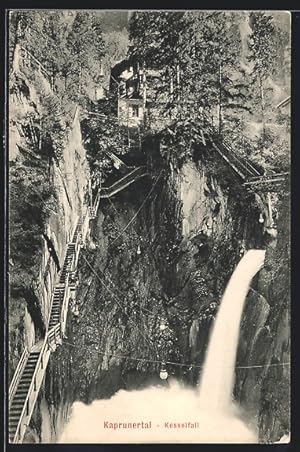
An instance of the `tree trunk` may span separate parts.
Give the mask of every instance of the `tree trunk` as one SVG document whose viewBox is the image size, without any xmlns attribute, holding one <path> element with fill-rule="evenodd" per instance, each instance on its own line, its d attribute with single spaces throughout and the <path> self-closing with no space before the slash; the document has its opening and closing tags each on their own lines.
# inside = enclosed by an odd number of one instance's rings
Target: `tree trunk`
<svg viewBox="0 0 300 452">
<path fill-rule="evenodd" d="M 40 127 L 39 140 L 39 144 L 38 148 L 39 146 L 39 151 L 41 151 L 42 147 L 42 120 L 40 120 Z"/>
<path fill-rule="evenodd" d="M 219 70 L 219 89 L 218 108 L 218 120 L 219 134 L 221 134 L 222 130 L 222 64 L 220 61 Z"/>
<path fill-rule="evenodd" d="M 19 66 L 20 44 L 19 44 L 21 32 L 21 18 L 20 13 L 13 13 L 17 15 L 16 16 L 14 23 L 14 25 L 12 25 L 12 21 L 11 19 L 10 28 L 11 28 L 9 36 L 9 64 L 11 70 L 11 67 L 13 71 L 18 72 L 19 68 Z"/>
<path fill-rule="evenodd" d="M 261 107 L 262 125 L 262 131 L 263 147 L 265 147 L 266 132 L 265 113 L 265 98 L 264 93 L 263 80 L 261 74 L 259 76 L 259 85 L 260 93 Z"/>
<path fill-rule="evenodd" d="M 82 72 L 82 67 L 80 64 L 79 75 L 79 96 L 81 93 L 81 86 Z"/>
</svg>

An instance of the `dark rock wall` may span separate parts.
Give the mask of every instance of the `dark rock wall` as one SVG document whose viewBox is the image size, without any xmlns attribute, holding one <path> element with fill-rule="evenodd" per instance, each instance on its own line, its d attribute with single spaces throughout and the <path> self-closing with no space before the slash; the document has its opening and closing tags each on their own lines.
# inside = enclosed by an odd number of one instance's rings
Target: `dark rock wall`
<svg viewBox="0 0 300 452">
<path fill-rule="evenodd" d="M 223 292 L 235 266 L 245 249 L 267 247 L 265 268 L 252 282 L 243 315 L 237 361 L 235 395 L 245 411 L 246 419 L 255 419 L 259 426 L 260 442 L 277 441 L 289 428 L 289 367 L 280 365 L 289 361 L 289 283 L 288 252 L 289 248 L 288 213 L 288 200 L 281 196 L 277 204 L 279 214 L 276 234 L 268 235 L 266 223 L 258 223 L 260 213 L 266 209 L 254 194 L 244 191 L 236 185 L 229 190 L 199 162 L 188 164 L 179 171 L 168 167 L 157 186 L 138 215 L 128 226 L 150 190 L 151 182 L 140 181 L 111 200 L 101 200 L 98 216 L 91 226 L 91 238 L 79 262 L 80 283 L 77 295 L 79 317 L 69 314 L 68 337 L 55 355 L 47 378 L 54 378 L 52 387 L 46 384 L 46 396 L 56 391 L 54 399 L 56 426 L 61 422 L 61 410 L 67 413 L 73 401 L 78 400 L 89 403 L 96 399 L 108 398 L 120 389 L 136 389 L 151 384 L 162 384 L 159 375 L 160 365 L 155 361 L 167 361 L 181 365 L 167 364 L 168 373 L 188 385 L 196 385 L 200 375 L 199 368 L 203 363 L 209 335 Z M 59 376 L 65 371 L 67 365 L 66 384 L 55 390 Z M 163 334 L 159 327 L 162 317 L 167 327 Z M 246 366 L 264 366 L 260 367 L 242 368 Z M 61 399 L 65 401 L 62 409 Z"/>
</svg>

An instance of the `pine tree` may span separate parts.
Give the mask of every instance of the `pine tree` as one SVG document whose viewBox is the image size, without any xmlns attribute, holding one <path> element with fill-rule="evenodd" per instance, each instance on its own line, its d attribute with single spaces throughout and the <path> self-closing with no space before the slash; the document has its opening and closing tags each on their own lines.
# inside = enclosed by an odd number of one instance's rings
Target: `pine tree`
<svg viewBox="0 0 300 452">
<path fill-rule="evenodd" d="M 266 134 L 266 110 L 265 87 L 266 79 L 273 73 L 276 60 L 275 29 L 272 16 L 266 14 L 262 12 L 252 12 L 249 16 L 249 21 L 252 31 L 249 40 L 249 47 L 250 53 L 248 57 L 248 60 L 253 63 L 253 76 L 254 80 L 258 85 L 260 106 L 263 129 L 263 141 L 265 140 Z"/>
</svg>

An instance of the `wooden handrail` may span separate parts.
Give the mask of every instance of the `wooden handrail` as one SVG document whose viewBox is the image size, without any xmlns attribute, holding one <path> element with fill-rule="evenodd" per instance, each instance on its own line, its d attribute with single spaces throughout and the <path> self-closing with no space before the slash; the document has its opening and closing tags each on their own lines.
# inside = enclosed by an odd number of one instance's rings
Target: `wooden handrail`
<svg viewBox="0 0 300 452">
<path fill-rule="evenodd" d="M 227 148 L 230 152 L 230 156 L 231 156 L 237 161 L 245 168 L 247 172 L 251 172 L 257 175 L 258 177 L 262 175 L 261 174 L 252 164 L 248 159 L 243 159 L 237 156 L 236 153 L 236 152 L 228 142 L 228 140 L 223 138 L 221 142 L 225 148 L 226 149 Z"/>
<path fill-rule="evenodd" d="M 65 282 L 64 284 L 57 283 L 56 288 L 64 288 L 60 320 L 54 327 L 47 331 L 41 346 L 37 343 L 32 347 L 31 351 L 36 350 L 39 354 L 27 394 L 24 403 L 12 443 L 18 443 L 22 442 L 38 396 L 39 391 L 48 363 L 49 358 L 53 345 L 61 344 L 65 326 L 65 318 L 68 310 L 69 294 L 69 275 L 70 271 L 67 271 Z M 20 377 L 30 355 L 29 350 L 25 347 L 24 351 L 20 359 L 9 389 L 9 402 L 11 403 L 20 381 Z M 89 221 L 89 209 L 87 208 L 85 212 L 84 219 L 77 237 L 75 241 L 76 246 L 72 264 L 74 260 L 77 262 L 81 246 L 81 242 L 85 240 Z M 75 230 L 80 223 L 79 217 Z M 51 317 L 52 303 L 51 305 L 49 321 Z M 53 302 L 54 293 L 51 298 Z"/>
<path fill-rule="evenodd" d="M 23 408 L 20 417 L 16 430 L 13 442 L 21 442 L 25 433 L 20 432 L 21 425 L 24 417 L 27 416 L 30 418 L 35 404 L 35 400 L 31 407 L 29 403 L 30 401 L 30 396 L 35 392 L 38 394 L 36 383 L 36 379 L 38 371 L 42 361 L 42 357 L 46 347 L 47 346 L 48 334 L 47 334 L 44 339 L 40 352 L 35 368 L 29 388 L 25 399 Z M 42 365 L 43 369 L 45 367 L 45 363 L 43 361 Z"/>
<path fill-rule="evenodd" d="M 52 340 L 54 337 L 54 342 L 56 346 L 57 344 L 56 338 L 61 339 L 61 324 L 59 321 L 55 326 L 51 328 L 51 329 L 47 334 L 47 342 L 49 346 L 53 345 Z"/>
<path fill-rule="evenodd" d="M 63 301 L 61 307 L 60 323 L 61 329 L 61 334 L 64 334 L 65 328 L 65 324 L 66 318 L 65 320 L 65 315 L 68 310 L 69 294 L 69 271 L 66 276 L 66 279 L 65 288 Z"/>
<path fill-rule="evenodd" d="M 24 436 L 26 428 L 25 427 L 24 432 L 20 431 L 21 429 L 24 417 L 28 417 L 30 419 L 32 414 L 39 391 L 47 366 L 52 344 L 54 338 L 55 346 L 60 338 L 60 331 L 61 325 L 59 323 L 48 331 L 44 339 L 30 384 L 24 403 L 13 441 L 15 443 L 21 442 Z M 33 400 L 30 401 L 32 394 L 34 394 Z M 41 370 L 42 375 L 39 374 Z"/>
<path fill-rule="evenodd" d="M 19 380 L 20 375 L 21 375 L 25 366 L 29 353 L 28 349 L 25 345 L 25 348 L 18 363 L 17 367 L 15 371 L 11 382 L 9 388 L 9 407 L 13 399 Z"/>
<path fill-rule="evenodd" d="M 288 173 L 290 172 L 282 172 L 280 173 L 272 173 L 266 174 L 259 176 L 252 177 L 248 179 L 248 182 L 260 181 L 261 180 L 264 178 L 274 178 L 274 179 L 278 177 L 284 177 L 290 174 Z"/>
<path fill-rule="evenodd" d="M 20 48 L 21 52 L 22 50 L 25 54 L 25 58 L 27 54 L 28 56 L 29 54 L 30 59 L 32 59 L 51 80 L 51 76 L 50 74 L 43 65 L 29 50 L 22 46 Z"/>
<path fill-rule="evenodd" d="M 224 153 L 223 155 L 217 145 L 215 145 L 212 141 L 212 144 L 214 148 L 222 157 L 236 172 L 243 180 L 246 180 L 246 177 L 240 170 L 232 161 L 231 163 L 229 159 Z"/>
<path fill-rule="evenodd" d="M 138 167 L 117 181 L 109 187 L 103 187 L 102 190 L 103 195 L 109 195 L 109 193 L 113 193 L 119 191 L 124 187 L 124 188 L 134 181 L 139 177 L 141 177 L 147 174 L 147 171 L 146 167 Z"/>
<path fill-rule="evenodd" d="M 272 183 L 272 184 L 285 181 L 285 177 L 283 176 L 279 176 L 281 177 L 273 178 L 275 177 L 266 178 L 262 177 L 261 179 L 252 180 L 244 182 L 243 186 L 248 186 L 261 184 L 265 184 Z"/>
</svg>

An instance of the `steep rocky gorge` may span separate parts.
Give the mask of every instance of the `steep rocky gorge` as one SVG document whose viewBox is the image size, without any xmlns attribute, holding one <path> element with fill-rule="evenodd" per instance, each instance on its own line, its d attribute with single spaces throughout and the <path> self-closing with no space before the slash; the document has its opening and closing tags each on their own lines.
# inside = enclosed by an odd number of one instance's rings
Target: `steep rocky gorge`
<svg viewBox="0 0 300 452">
<path fill-rule="evenodd" d="M 217 164 L 222 178 L 199 158 L 189 161 L 179 170 L 171 161 L 167 164 L 156 154 L 158 163 L 151 178 L 155 188 L 132 223 L 128 225 L 151 190 L 151 180 L 140 181 L 112 199 L 101 201 L 97 219 L 91 225 L 90 239 L 79 263 L 78 318 L 70 312 L 67 338 L 51 359 L 51 369 L 47 375 L 45 396 L 55 427 L 53 435 L 63 428 L 62 412 L 66 417 L 73 401 L 78 400 L 88 403 L 101 398 L 108 398 L 120 389 L 136 389 L 152 384 L 166 384 L 159 379 L 160 361 L 168 361 L 167 372 L 186 385 L 198 384 L 210 330 L 218 309 L 222 294 L 235 266 L 246 249 L 263 247 L 267 249 L 265 267 L 251 284 L 242 321 L 237 361 L 235 395 L 244 410 L 247 421 L 258 423 L 260 442 L 274 442 L 289 430 L 289 366 L 281 364 L 289 362 L 289 269 L 289 200 L 284 194 L 272 195 L 272 210 L 278 212 L 275 226 L 265 202 L 266 196 L 247 191 L 230 175 L 230 185 L 226 182 L 221 161 Z M 160 329 L 162 318 L 166 325 L 163 335 Z M 68 384 L 64 385 L 60 379 L 63 373 Z M 149 157 L 152 150 L 146 149 Z"/>
<path fill-rule="evenodd" d="M 11 288 L 9 304 L 9 328 L 8 332 L 9 362 L 8 376 L 10 381 L 25 347 L 29 348 L 43 337 L 48 322 L 53 288 L 57 281 L 58 273 L 63 264 L 67 246 L 74 232 L 87 189 L 89 174 L 89 170 L 82 141 L 78 109 L 74 105 L 70 105 L 72 119 L 68 125 L 64 117 L 60 121 L 64 144 L 59 159 L 47 157 L 47 142 L 42 143 L 41 130 L 37 126 L 45 112 L 45 100 L 55 103 L 56 99 L 48 81 L 40 74 L 18 66 L 18 61 L 15 61 L 11 82 L 9 137 L 10 183 L 10 230 L 12 238 L 10 245 L 10 280 Z M 22 248 L 28 246 L 26 258 L 34 262 L 34 266 L 28 269 L 22 259 Z M 50 202 L 45 202 L 39 189 L 40 183 L 51 193 Z M 13 286 L 19 280 L 22 286 L 27 285 L 28 290 L 21 292 Z M 30 428 L 25 443 L 34 435 L 34 442 L 38 440 Z M 16 192 L 21 183 L 24 187 L 24 193 Z M 36 216 L 27 215 L 25 224 L 23 220 L 28 212 L 33 212 Z M 33 245 L 36 241 L 38 252 L 34 254 Z M 32 420 L 38 415 L 41 408 L 37 408 Z M 39 402 L 44 399 L 41 395 Z M 39 179 L 35 179 L 37 173 Z"/>
</svg>

